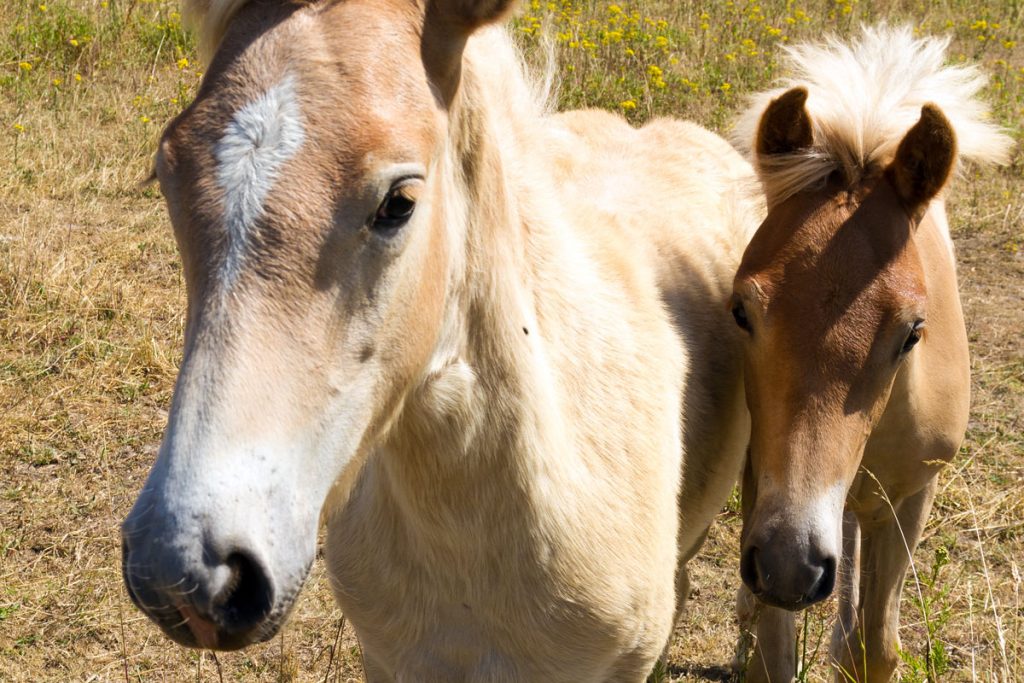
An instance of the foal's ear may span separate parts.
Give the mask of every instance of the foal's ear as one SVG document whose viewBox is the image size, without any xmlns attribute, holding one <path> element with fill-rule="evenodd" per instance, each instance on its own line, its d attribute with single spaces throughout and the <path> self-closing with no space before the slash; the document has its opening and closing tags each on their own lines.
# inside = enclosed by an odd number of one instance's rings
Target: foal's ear
<svg viewBox="0 0 1024 683">
<path fill-rule="evenodd" d="M 797 87 L 789 90 L 771 102 L 762 115 L 758 127 L 755 145 L 755 150 L 758 157 L 790 153 L 811 147 L 814 142 L 810 117 L 805 106 L 809 91 L 802 87 Z"/>
<path fill-rule="evenodd" d="M 504 17 L 516 3 L 511 0 L 427 0 L 438 16 L 457 26 L 461 25 L 467 34 L 486 24 L 496 22 Z"/>
<path fill-rule="evenodd" d="M 955 133 L 948 120 L 938 107 L 932 104 L 925 104 L 922 108 L 920 119 L 908 132 L 900 143 L 895 158 L 886 171 L 898 194 L 913 212 L 932 199 L 945 185 L 953 169 L 957 154 Z"/>
<path fill-rule="evenodd" d="M 425 19 L 421 51 L 427 73 L 438 90 L 445 105 L 450 104 L 458 88 L 461 75 L 461 62 L 466 40 L 476 30 L 485 25 L 497 22 L 507 16 L 516 4 L 513 0 L 425 0 Z"/>
</svg>

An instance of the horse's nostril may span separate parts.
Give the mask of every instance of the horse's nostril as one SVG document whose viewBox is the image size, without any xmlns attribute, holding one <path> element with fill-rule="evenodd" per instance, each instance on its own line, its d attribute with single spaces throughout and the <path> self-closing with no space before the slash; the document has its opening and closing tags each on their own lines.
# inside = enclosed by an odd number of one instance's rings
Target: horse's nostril
<svg viewBox="0 0 1024 683">
<path fill-rule="evenodd" d="M 740 570 L 742 580 L 754 594 L 760 593 L 762 589 L 759 579 L 758 556 L 758 549 L 755 545 L 745 551 L 742 556 Z"/>
<path fill-rule="evenodd" d="M 255 627 L 265 619 L 271 611 L 273 603 L 273 590 L 269 579 L 261 564 L 245 552 L 237 551 L 228 556 L 225 563 L 231 570 L 230 582 L 213 598 L 214 609 L 219 613 L 221 623 L 229 632 L 243 632 Z"/>
<path fill-rule="evenodd" d="M 807 604 L 813 604 L 826 598 L 833 592 L 836 576 L 836 562 L 835 558 L 829 557 L 821 561 L 820 569 L 820 573 L 817 580 L 805 597 Z"/>
</svg>

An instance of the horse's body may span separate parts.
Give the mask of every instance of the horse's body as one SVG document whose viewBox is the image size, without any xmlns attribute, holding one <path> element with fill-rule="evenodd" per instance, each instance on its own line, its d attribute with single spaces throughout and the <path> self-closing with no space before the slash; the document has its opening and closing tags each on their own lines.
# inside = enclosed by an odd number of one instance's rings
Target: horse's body
<svg viewBox="0 0 1024 683">
<path fill-rule="evenodd" d="M 370 681 L 640 681 L 664 647 L 685 594 L 685 567 L 737 477 L 748 430 L 739 367 L 740 336 L 722 303 L 759 209 L 743 187 L 751 169 L 725 142 L 693 125 L 662 121 L 637 130 L 599 111 L 548 116 L 537 103 L 504 31 L 475 29 L 500 17 L 508 3 L 374 0 L 298 4 L 254 1 L 204 5 L 209 45 L 227 28 L 196 102 L 167 129 L 157 164 L 184 262 L 190 304 L 185 354 L 161 454 L 124 528 L 126 581 L 133 599 L 179 643 L 230 649 L 273 636 L 294 601 L 314 554 L 318 516 L 327 523 L 326 559 L 336 597 L 360 638 Z"/>
<path fill-rule="evenodd" d="M 768 200 L 768 214 L 746 251 L 735 281 L 734 316 L 748 332 L 745 384 L 752 419 L 751 450 L 743 481 L 743 533 L 741 621 L 760 611 L 755 652 L 747 673 L 749 681 L 791 681 L 796 670 L 792 609 L 800 609 L 829 595 L 838 577 L 839 614 L 831 645 L 837 680 L 887 681 L 898 663 L 899 596 L 912 551 L 921 536 L 935 491 L 937 473 L 957 452 L 967 424 L 970 380 L 967 338 L 957 288 L 954 255 L 941 194 L 960 156 L 984 163 L 1004 160 L 1008 141 L 983 117 L 983 107 L 973 98 L 983 81 L 972 68 L 943 67 L 944 41 L 914 40 L 908 30 L 868 29 L 855 45 L 795 48 L 790 55 L 795 72 L 786 89 L 763 94 L 738 128 L 754 157 Z"/>
</svg>

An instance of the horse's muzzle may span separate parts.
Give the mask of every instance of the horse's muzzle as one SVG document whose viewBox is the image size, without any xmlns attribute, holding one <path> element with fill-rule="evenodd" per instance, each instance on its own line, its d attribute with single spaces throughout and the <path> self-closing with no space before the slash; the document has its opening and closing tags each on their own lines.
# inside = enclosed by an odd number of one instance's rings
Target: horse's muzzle
<svg viewBox="0 0 1024 683">
<path fill-rule="evenodd" d="M 765 604 L 789 610 L 801 610 L 830 596 L 835 584 L 837 562 L 835 557 L 815 552 L 800 552 L 776 536 L 761 544 L 745 544 L 741 558 L 741 577 L 749 589 Z"/>
<path fill-rule="evenodd" d="M 281 623 L 280 610 L 275 610 L 275 593 L 267 572 L 259 561 L 245 551 L 235 551 L 222 558 L 211 557 L 208 551 L 203 553 L 205 562 L 198 568 L 184 568 L 178 558 L 160 555 L 171 551 L 166 548 L 148 552 L 133 548 L 127 530 L 123 536 L 122 571 L 127 591 L 132 601 L 174 641 L 188 647 L 218 650 L 233 650 L 274 637 Z"/>
</svg>

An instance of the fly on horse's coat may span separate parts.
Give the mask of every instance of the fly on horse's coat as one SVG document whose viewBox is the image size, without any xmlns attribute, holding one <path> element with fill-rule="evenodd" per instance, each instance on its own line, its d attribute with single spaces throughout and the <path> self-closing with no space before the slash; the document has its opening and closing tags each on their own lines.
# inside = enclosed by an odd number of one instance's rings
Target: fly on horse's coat
<svg viewBox="0 0 1024 683">
<path fill-rule="evenodd" d="M 946 40 L 914 39 L 909 29 L 869 28 L 852 44 L 799 45 L 788 52 L 793 75 L 780 89 L 760 95 L 736 130 L 749 148 L 767 197 L 768 215 L 745 252 L 734 284 L 733 315 L 746 333 L 745 387 L 752 420 L 750 452 L 743 481 L 741 620 L 748 620 L 761 604 L 754 657 L 748 664 L 747 681 L 789 682 L 796 672 L 793 611 L 829 596 L 838 581 L 839 612 L 831 647 L 837 680 L 888 681 L 898 663 L 898 617 L 902 582 L 932 503 L 938 470 L 956 454 L 967 425 L 970 381 L 967 339 L 957 289 L 954 257 L 942 194 L 960 159 L 983 163 L 1005 163 L 1010 141 L 990 122 L 976 95 L 984 80 L 973 66 L 943 66 Z"/>
<path fill-rule="evenodd" d="M 693 124 L 659 120 L 637 131 L 606 112 L 547 113 L 504 31 L 487 26 L 504 16 L 512 0 L 350 0 L 313 2 L 210 0 L 190 3 L 202 26 L 201 42 L 216 51 L 196 100 L 166 128 L 156 168 L 182 258 L 188 297 L 184 356 L 159 457 L 123 528 L 125 580 L 133 600 L 175 640 L 189 646 L 229 649 L 268 639 L 282 626 L 314 558 L 319 519 L 327 525 L 325 558 L 336 597 L 359 638 L 370 681 L 641 681 L 664 648 L 686 591 L 685 567 L 739 474 L 749 429 L 740 376 L 742 336 L 724 306 L 742 253 L 762 208 L 747 196 L 753 169 L 724 141 Z"/>
</svg>

